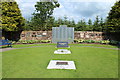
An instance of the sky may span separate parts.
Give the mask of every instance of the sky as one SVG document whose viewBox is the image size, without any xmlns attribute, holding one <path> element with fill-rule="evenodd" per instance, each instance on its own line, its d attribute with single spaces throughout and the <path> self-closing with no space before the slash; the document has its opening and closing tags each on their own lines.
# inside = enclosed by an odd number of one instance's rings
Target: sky
<svg viewBox="0 0 120 80">
<path fill-rule="evenodd" d="M 92 21 L 94 21 L 97 15 L 98 16 L 101 18 L 101 16 L 104 20 L 108 15 L 109 11 L 110 11 L 112 6 L 113 6 L 116 1 L 117 0 L 58 0 L 59 4 L 60 2 L 60 6 L 59 8 L 55 8 L 53 14 L 53 15 L 56 19 L 60 18 L 64 18 L 62 17 L 67 16 L 69 20 L 70 20 L 74 19 L 75 21 L 76 22 L 77 22 L 82 19 L 85 19 L 83 20 L 88 21 L 88 19 L 92 19 Z M 27 19 L 31 19 L 29 18 L 31 17 L 33 12 L 35 11 L 35 7 L 34 6 L 38 0 L 16 0 L 18 4 L 21 11 L 23 17 Z"/>
</svg>

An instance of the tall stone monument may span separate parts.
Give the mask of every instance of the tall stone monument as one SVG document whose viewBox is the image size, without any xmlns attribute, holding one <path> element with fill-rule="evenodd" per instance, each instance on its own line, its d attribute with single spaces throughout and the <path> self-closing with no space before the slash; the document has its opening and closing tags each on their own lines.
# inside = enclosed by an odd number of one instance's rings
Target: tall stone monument
<svg viewBox="0 0 120 80">
<path fill-rule="evenodd" d="M 52 27 L 52 43 L 62 42 L 66 42 L 71 43 L 74 41 L 74 27 L 67 27 L 67 25 L 61 25 L 58 27 Z"/>
</svg>

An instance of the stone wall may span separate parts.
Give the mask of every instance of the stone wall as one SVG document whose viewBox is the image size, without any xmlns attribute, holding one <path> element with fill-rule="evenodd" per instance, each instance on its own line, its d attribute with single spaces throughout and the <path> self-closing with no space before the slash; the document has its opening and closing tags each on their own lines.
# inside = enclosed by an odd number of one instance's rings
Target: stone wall
<svg viewBox="0 0 120 80">
<path fill-rule="evenodd" d="M 20 36 L 21 37 L 20 40 L 51 40 L 52 36 L 52 32 L 50 31 L 23 31 Z"/>
<path fill-rule="evenodd" d="M 98 40 L 103 40 L 103 34 L 102 36 L 103 32 L 99 32 L 87 31 L 75 31 L 74 34 L 74 39 L 78 39 L 91 40 L 100 41 Z"/>
<path fill-rule="evenodd" d="M 52 38 L 52 31 L 23 31 L 20 36 L 21 37 L 20 40 L 51 40 Z M 74 39 L 79 39 L 92 40 L 97 40 L 95 41 L 103 40 L 103 34 L 102 36 L 103 32 L 99 32 L 87 31 L 75 31 L 74 34 Z"/>
</svg>

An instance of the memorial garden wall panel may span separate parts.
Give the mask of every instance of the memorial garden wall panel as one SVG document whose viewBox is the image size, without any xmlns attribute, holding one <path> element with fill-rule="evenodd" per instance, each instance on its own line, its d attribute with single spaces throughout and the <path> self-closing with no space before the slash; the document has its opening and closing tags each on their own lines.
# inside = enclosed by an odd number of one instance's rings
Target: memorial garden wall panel
<svg viewBox="0 0 120 80">
<path fill-rule="evenodd" d="M 20 38 L 22 40 L 52 40 L 52 31 L 22 31 Z M 99 40 L 103 40 L 104 38 L 103 32 L 99 32 L 87 31 L 75 31 L 74 34 L 74 39 L 81 39 L 90 40 L 94 40 L 98 41 Z"/>
</svg>

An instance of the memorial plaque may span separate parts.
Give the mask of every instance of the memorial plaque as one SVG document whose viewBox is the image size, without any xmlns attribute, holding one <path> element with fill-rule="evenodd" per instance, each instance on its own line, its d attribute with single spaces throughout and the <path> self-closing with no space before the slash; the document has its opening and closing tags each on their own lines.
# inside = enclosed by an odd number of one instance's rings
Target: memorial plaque
<svg viewBox="0 0 120 80">
<path fill-rule="evenodd" d="M 57 42 L 57 47 L 69 47 L 68 44 L 68 42 Z"/>
<path fill-rule="evenodd" d="M 25 37 L 25 34 L 21 34 L 21 37 Z"/>
<path fill-rule="evenodd" d="M 42 37 L 46 37 L 48 35 L 42 35 Z"/>
<path fill-rule="evenodd" d="M 43 33 L 43 35 L 47 35 L 47 33 Z"/>
<path fill-rule="evenodd" d="M 89 38 L 89 35 L 86 35 L 86 38 Z"/>
<path fill-rule="evenodd" d="M 54 53 L 55 54 L 71 54 L 71 51 L 66 49 L 57 49 L 59 50 L 55 50 Z"/>
<path fill-rule="evenodd" d="M 36 35 L 36 37 L 42 37 L 42 35 Z"/>
<path fill-rule="evenodd" d="M 56 62 L 56 65 L 68 65 L 68 62 Z"/>
<path fill-rule="evenodd" d="M 26 37 L 30 37 L 30 32 L 28 32 L 27 34 L 26 32 Z"/>
<path fill-rule="evenodd" d="M 64 60 L 66 61 L 60 60 L 51 60 L 48 65 L 47 68 L 48 69 L 74 69 L 75 70 L 76 69 L 74 61 L 68 61 Z"/>
</svg>

